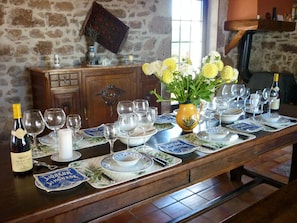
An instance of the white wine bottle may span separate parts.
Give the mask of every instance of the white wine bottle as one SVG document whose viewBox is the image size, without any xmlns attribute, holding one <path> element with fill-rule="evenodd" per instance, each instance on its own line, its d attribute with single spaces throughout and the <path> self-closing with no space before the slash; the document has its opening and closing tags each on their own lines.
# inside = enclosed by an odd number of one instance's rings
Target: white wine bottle
<svg viewBox="0 0 297 223">
<path fill-rule="evenodd" d="M 16 175 L 26 175 L 32 173 L 33 166 L 32 153 L 31 149 L 30 148 L 30 144 L 29 137 L 24 127 L 23 128 L 22 120 L 21 105 L 19 104 L 14 104 L 12 105 L 13 115 L 13 128 L 11 132 L 10 147 L 10 151 L 12 170 L 15 176 Z"/>
<path fill-rule="evenodd" d="M 279 79 L 279 75 L 278 73 L 274 73 L 274 75 L 273 82 L 271 86 L 271 90 L 275 91 L 278 94 L 273 99 L 271 105 L 271 110 L 274 111 L 278 111 L 280 107 L 280 96 Z"/>
</svg>

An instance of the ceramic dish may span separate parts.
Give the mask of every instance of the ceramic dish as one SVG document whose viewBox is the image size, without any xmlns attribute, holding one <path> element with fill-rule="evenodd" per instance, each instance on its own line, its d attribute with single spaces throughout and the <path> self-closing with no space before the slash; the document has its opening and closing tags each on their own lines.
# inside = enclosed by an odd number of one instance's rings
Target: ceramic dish
<svg viewBox="0 0 297 223">
<path fill-rule="evenodd" d="M 143 134 L 141 131 L 140 134 L 136 134 L 133 136 L 129 136 L 129 139 L 127 136 L 120 133 L 119 135 L 118 133 L 118 138 L 122 143 L 127 144 L 129 140 L 129 146 L 136 146 L 141 145 L 147 142 L 153 135 L 157 133 L 157 130 L 154 128 L 152 129 L 144 135 Z"/>
<path fill-rule="evenodd" d="M 155 123 L 160 124 L 171 123 L 175 123 L 176 121 L 176 120 L 175 116 L 174 116 L 170 114 L 161 114 L 163 115 L 159 115 L 156 120 Z"/>
<path fill-rule="evenodd" d="M 185 142 L 182 140 L 178 139 L 178 140 L 171 141 L 167 143 L 159 144 L 158 147 L 160 150 L 170 154 L 177 155 L 183 155 L 191 153 L 195 151 L 196 150 L 196 146 Z"/>
<path fill-rule="evenodd" d="M 58 153 L 52 155 L 51 158 L 53 161 L 58 162 L 69 162 L 79 159 L 81 157 L 81 153 L 77 151 L 73 151 L 73 156 L 71 158 L 67 159 L 62 159 L 60 158 Z"/>
<path fill-rule="evenodd" d="M 264 117 L 260 116 L 257 116 L 256 119 L 257 120 L 263 123 L 265 123 L 275 126 L 279 126 L 281 125 L 290 123 L 290 120 L 284 117 L 280 116 L 278 120 L 275 122 L 269 122 L 262 118 Z"/>
<path fill-rule="evenodd" d="M 229 131 L 225 128 L 217 127 L 212 128 L 208 129 L 205 131 L 210 139 L 216 140 L 220 140 L 225 138 L 229 133 Z"/>
<path fill-rule="evenodd" d="M 237 134 L 230 132 L 229 133 L 224 136 L 226 137 L 221 138 L 213 139 L 213 137 L 212 137 L 205 131 L 201 131 L 197 133 L 198 140 L 199 139 L 203 141 L 212 142 L 232 142 L 238 139 L 239 138 Z"/>
<path fill-rule="evenodd" d="M 69 189 L 75 187 L 88 180 L 88 178 L 84 175 L 79 172 L 75 169 L 71 167 L 66 167 L 68 168 L 64 168 L 49 172 L 41 174 L 34 174 L 35 181 L 35 185 L 39 188 L 46 191 L 50 192 L 51 191 L 59 191 Z"/>
<path fill-rule="evenodd" d="M 225 124 L 232 123 L 238 120 L 243 113 L 244 112 L 240 109 L 236 108 L 231 108 L 229 109 L 222 114 L 221 119 L 222 123 L 227 123 Z"/>
<path fill-rule="evenodd" d="M 101 167 L 107 170 L 117 172 L 135 172 L 144 171 L 148 169 L 153 165 L 153 161 L 148 155 L 144 154 L 142 154 L 142 156 L 136 164 L 132 166 L 126 167 L 121 166 L 113 159 L 113 155 L 110 155 L 101 160 Z"/>
<path fill-rule="evenodd" d="M 240 122 L 226 126 L 228 127 L 235 130 L 245 132 L 251 133 L 260 131 L 263 128 L 260 126 L 252 123 L 244 122 Z"/>
<path fill-rule="evenodd" d="M 85 129 L 81 130 L 84 134 L 90 137 L 104 137 L 103 128 L 104 128 L 103 125 L 100 125 L 100 126 L 92 128 Z"/>
<path fill-rule="evenodd" d="M 277 122 L 280 118 L 280 115 L 275 113 L 270 113 L 272 114 L 266 113 L 261 115 L 262 120 L 266 121 L 264 122 L 269 122 L 269 123 L 273 122 Z"/>
<path fill-rule="evenodd" d="M 143 156 L 139 153 L 134 151 L 125 150 L 127 151 L 122 151 L 114 153 L 113 156 L 113 160 L 117 162 L 119 166 L 128 167 L 135 165 L 141 158 Z"/>
</svg>

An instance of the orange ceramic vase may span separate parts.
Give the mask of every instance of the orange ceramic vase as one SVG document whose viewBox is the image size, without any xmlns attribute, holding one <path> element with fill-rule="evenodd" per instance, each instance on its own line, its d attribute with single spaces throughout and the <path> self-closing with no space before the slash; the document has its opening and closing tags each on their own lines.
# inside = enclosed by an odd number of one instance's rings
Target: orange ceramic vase
<svg viewBox="0 0 297 223">
<path fill-rule="evenodd" d="M 188 104 L 179 104 L 179 108 L 176 117 L 176 121 L 178 125 L 182 128 L 184 132 L 192 132 L 194 128 L 198 125 L 200 119 L 200 115 L 199 111 L 195 105 L 190 103 Z"/>
</svg>

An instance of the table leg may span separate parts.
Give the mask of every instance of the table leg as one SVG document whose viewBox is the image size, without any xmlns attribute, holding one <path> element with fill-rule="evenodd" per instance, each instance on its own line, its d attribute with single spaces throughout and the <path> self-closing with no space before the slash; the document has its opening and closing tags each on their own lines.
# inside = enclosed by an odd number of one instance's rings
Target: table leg
<svg viewBox="0 0 297 223">
<path fill-rule="evenodd" d="M 291 161 L 290 174 L 289 178 L 289 182 L 290 182 L 297 179 L 297 144 L 293 144 L 292 156 Z"/>
<path fill-rule="evenodd" d="M 241 178 L 243 174 L 244 170 L 244 166 L 241 166 L 237 168 L 230 171 L 230 177 L 231 181 L 241 182 Z"/>
</svg>

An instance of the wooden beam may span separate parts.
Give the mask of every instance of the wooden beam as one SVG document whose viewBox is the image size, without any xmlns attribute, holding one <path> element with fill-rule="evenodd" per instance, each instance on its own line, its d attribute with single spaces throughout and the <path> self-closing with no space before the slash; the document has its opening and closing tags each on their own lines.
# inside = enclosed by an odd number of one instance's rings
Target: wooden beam
<svg viewBox="0 0 297 223">
<path fill-rule="evenodd" d="M 234 36 L 230 42 L 225 48 L 225 54 L 227 54 L 235 47 L 246 32 L 246 30 L 241 30 L 237 32 L 235 36 Z"/>
</svg>

